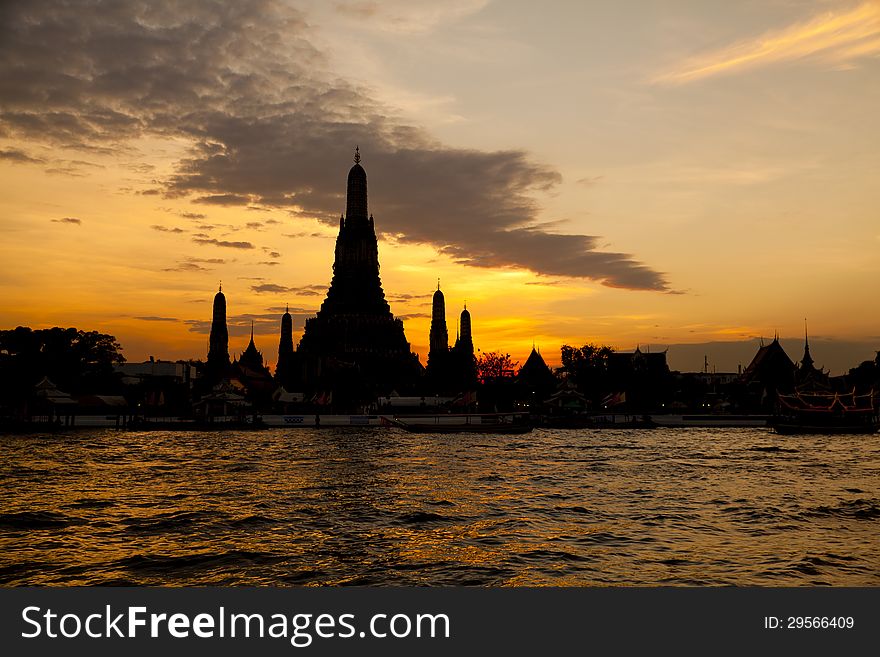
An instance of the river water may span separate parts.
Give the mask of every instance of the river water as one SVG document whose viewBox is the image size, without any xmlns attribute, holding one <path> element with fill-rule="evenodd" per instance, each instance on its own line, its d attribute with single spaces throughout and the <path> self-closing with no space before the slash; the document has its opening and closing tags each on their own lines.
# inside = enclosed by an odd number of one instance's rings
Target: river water
<svg viewBox="0 0 880 657">
<path fill-rule="evenodd" d="M 397 429 L 350 428 L 212 432 L 134 432 L 99 430 L 52 435 L 0 436 L 0 585 L 601 585 L 825 585 L 880 586 L 880 436 L 780 436 L 763 429 L 539 430 L 520 436 L 465 435 L 435 436 L 408 434 Z"/>
</svg>

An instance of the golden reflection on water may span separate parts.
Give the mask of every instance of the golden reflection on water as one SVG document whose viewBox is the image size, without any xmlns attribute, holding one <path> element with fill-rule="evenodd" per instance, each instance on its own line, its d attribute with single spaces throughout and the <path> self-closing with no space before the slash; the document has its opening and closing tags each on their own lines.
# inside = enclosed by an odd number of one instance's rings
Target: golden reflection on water
<svg viewBox="0 0 880 657">
<path fill-rule="evenodd" d="M 785 437 L 754 429 L 723 431 L 537 431 L 526 436 L 416 436 L 393 430 L 297 430 L 197 433 L 96 431 L 48 436 L 7 436 L 1 444 L 0 584 L 303 585 L 350 584 L 481 585 L 880 585 L 880 548 L 876 541 L 880 520 L 880 437 Z"/>
</svg>

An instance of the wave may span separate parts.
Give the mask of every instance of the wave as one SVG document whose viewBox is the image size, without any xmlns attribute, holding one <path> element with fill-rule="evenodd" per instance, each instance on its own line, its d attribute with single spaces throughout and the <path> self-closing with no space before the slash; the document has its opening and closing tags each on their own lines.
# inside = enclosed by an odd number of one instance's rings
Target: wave
<svg viewBox="0 0 880 657">
<path fill-rule="evenodd" d="M 873 498 L 869 499 L 859 498 L 857 499 L 844 501 L 836 506 L 821 506 L 815 507 L 805 512 L 805 515 L 813 517 L 835 517 L 864 520 L 871 520 L 880 518 L 880 500 Z"/>
<path fill-rule="evenodd" d="M 68 516 L 59 513 L 48 511 L 25 511 L 21 512 L 0 514 L 0 528 L 18 530 L 49 529 L 53 529 L 66 527 L 72 524 L 77 524 L 82 523 L 82 519 Z"/>
</svg>

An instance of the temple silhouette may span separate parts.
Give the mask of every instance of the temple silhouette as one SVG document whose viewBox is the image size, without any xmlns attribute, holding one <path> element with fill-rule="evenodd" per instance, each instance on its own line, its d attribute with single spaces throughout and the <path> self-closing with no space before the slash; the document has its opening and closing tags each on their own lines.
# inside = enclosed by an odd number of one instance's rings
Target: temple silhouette
<svg viewBox="0 0 880 657">
<path fill-rule="evenodd" d="M 432 318 L 429 337 L 429 351 L 427 363 L 427 388 L 429 392 L 437 394 L 448 394 L 473 389 L 477 383 L 477 373 L 471 325 L 471 316 L 465 304 L 459 319 L 459 327 L 454 345 L 450 350 L 445 313 L 445 299 L 438 279 L 438 286 L 432 297 Z"/>
<path fill-rule="evenodd" d="M 404 332 L 403 321 L 392 314 L 381 284 L 377 241 L 374 219 L 368 208 L 367 174 L 360 162 L 359 148 L 355 150 L 354 163 L 347 177 L 346 212 L 340 218 L 331 283 L 317 316 L 306 320 L 303 335 L 294 355 L 287 347 L 278 356 L 287 385 L 303 388 L 307 393 L 333 391 L 340 402 L 362 401 L 397 390 L 410 389 L 417 385 L 422 369 L 416 354 L 412 353 Z"/>
<path fill-rule="evenodd" d="M 230 364 L 228 346 L 228 332 L 226 320 L 226 298 L 222 291 L 222 282 L 214 298 L 211 328 L 209 338 L 209 348 L 207 357 L 206 374 L 210 379 L 219 379 L 227 374 Z"/>
</svg>

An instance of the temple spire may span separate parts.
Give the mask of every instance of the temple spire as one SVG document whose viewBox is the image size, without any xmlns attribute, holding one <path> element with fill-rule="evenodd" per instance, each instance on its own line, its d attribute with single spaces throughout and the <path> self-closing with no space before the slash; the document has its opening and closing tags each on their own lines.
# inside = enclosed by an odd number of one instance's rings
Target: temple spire
<svg viewBox="0 0 880 657">
<path fill-rule="evenodd" d="M 222 291 L 222 281 L 214 298 L 211 328 L 209 338 L 209 348 L 207 360 L 209 375 L 216 378 L 223 376 L 229 365 L 228 342 L 228 331 L 226 321 L 226 299 Z"/>
<path fill-rule="evenodd" d="M 801 364 L 802 368 L 812 368 L 814 363 L 810 353 L 808 338 L 807 320 L 805 317 L 804 321 L 805 329 L 805 340 L 804 355 L 802 359 Z"/>
<path fill-rule="evenodd" d="M 367 180 L 366 173 L 360 163 L 361 158 L 359 152 L 359 148 L 356 147 L 354 164 L 351 168 L 348 175 L 346 201 L 345 226 L 351 228 L 368 223 L 370 215 L 368 210 L 367 189 Z"/>
</svg>

